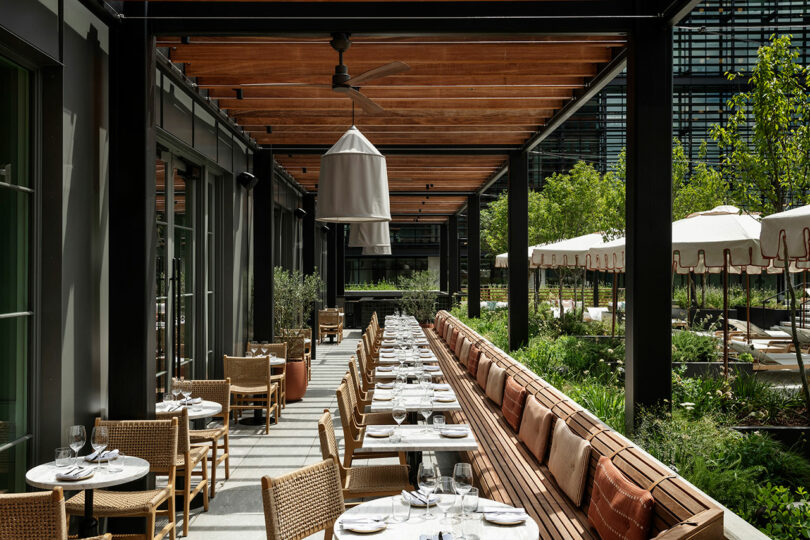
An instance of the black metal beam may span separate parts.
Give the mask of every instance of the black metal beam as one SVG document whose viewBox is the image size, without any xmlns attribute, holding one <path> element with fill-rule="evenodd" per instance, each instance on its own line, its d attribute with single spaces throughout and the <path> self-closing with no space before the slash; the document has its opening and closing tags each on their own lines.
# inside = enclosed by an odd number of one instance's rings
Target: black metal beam
<svg viewBox="0 0 810 540">
<path fill-rule="evenodd" d="M 528 247 L 528 152 L 519 152 L 509 156 L 508 196 L 508 316 L 509 347 L 512 352 L 528 343 L 529 290 L 528 281 L 528 266 L 526 262 L 526 251 Z"/>
<path fill-rule="evenodd" d="M 444 292 L 448 292 L 448 256 L 449 252 L 448 231 L 448 223 L 443 223 L 439 225 L 440 247 L 439 245 L 440 262 L 439 289 Z"/>
<path fill-rule="evenodd" d="M 626 283 L 626 423 L 628 432 L 632 431 L 642 408 L 668 406 L 671 400 L 671 269 L 672 79 L 672 28 L 664 22 L 637 24 L 631 35 L 628 60 L 627 116 L 626 232 L 627 256 Z"/>
<path fill-rule="evenodd" d="M 114 360 L 109 363 L 109 419 L 146 419 L 154 417 L 156 393 L 156 351 L 155 316 L 157 235 L 155 217 L 156 186 L 154 120 L 155 45 L 145 20 L 130 20 L 111 29 L 111 52 L 110 65 L 111 177 L 109 185 L 110 250 L 109 261 L 110 288 L 109 295 L 109 340 L 116 345 Z M 144 13 L 146 8 L 138 5 L 129 7 L 131 13 Z"/>
<path fill-rule="evenodd" d="M 346 241 L 345 236 L 345 226 L 342 224 L 336 224 L 336 248 L 337 252 L 336 269 L 336 296 L 343 296 L 345 292 L 345 245 Z"/>
<path fill-rule="evenodd" d="M 462 191 L 450 191 L 428 190 L 420 191 L 416 190 L 410 191 L 390 191 L 389 194 L 392 197 L 398 196 L 433 197 L 467 197 L 475 194 L 478 192 Z"/>
<path fill-rule="evenodd" d="M 701 3 L 702 0 L 672 0 L 666 8 L 664 9 L 662 14 L 664 21 L 670 25 L 676 25 Z"/>
<path fill-rule="evenodd" d="M 315 273 L 317 259 L 315 250 L 317 234 L 320 232 L 316 227 L 315 216 L 316 209 L 315 194 L 308 193 L 302 196 L 302 208 L 306 213 L 302 219 L 302 271 L 305 276 Z M 317 309 L 313 309 L 308 316 L 308 323 L 311 329 L 317 329 Z M 313 339 L 311 345 L 313 358 L 316 358 L 316 353 L 317 339 Z"/>
<path fill-rule="evenodd" d="M 337 224 L 329 223 L 327 234 L 327 266 L 326 279 L 327 297 L 326 299 L 327 307 L 337 307 L 336 299 L 337 295 Z"/>
<path fill-rule="evenodd" d="M 428 145 L 423 146 L 415 145 L 381 145 L 376 147 L 383 155 L 505 155 L 520 148 L 519 145 Z M 287 155 L 291 157 L 297 155 L 320 155 L 326 152 L 330 147 L 329 145 L 281 145 L 276 144 L 272 146 L 277 155 Z"/>
<path fill-rule="evenodd" d="M 274 199 L 273 195 L 274 171 L 273 151 L 262 148 L 254 154 L 254 173 L 259 180 L 252 192 L 253 202 L 253 277 L 254 288 L 253 309 L 253 339 L 259 341 L 273 341 L 273 301 L 274 249 Z"/>
<path fill-rule="evenodd" d="M 434 33 L 517 33 L 556 34 L 565 33 L 616 34 L 628 31 L 635 20 L 660 18 L 662 14 L 648 8 L 648 3 L 629 0 L 613 0 L 609 2 L 593 0 L 574 2 L 556 1 L 534 2 L 465 1 L 420 3 L 416 2 L 341 2 L 337 4 L 318 2 L 211 2 L 199 3 L 177 2 L 151 2 L 149 16 L 158 35 L 259 35 L 347 31 L 357 33 L 391 33 L 420 35 Z"/>
<path fill-rule="evenodd" d="M 460 291 L 459 282 L 459 251 L 458 228 L 458 219 L 456 215 L 449 216 L 448 225 L 448 292 L 451 296 Z"/>
<path fill-rule="evenodd" d="M 467 278 L 468 294 L 468 317 L 480 317 L 480 311 L 480 198 L 477 194 L 469 197 L 467 206 L 468 210 L 467 215 Z"/>
</svg>

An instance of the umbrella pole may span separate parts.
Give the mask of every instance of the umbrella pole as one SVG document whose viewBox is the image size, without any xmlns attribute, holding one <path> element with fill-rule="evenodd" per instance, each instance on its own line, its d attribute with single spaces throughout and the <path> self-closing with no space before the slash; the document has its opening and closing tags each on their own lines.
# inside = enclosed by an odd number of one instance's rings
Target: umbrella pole
<svg viewBox="0 0 810 540">
<path fill-rule="evenodd" d="M 557 272 L 558 273 L 559 287 L 558 285 L 559 307 L 559 315 L 561 322 L 563 319 L 564 312 L 563 301 L 563 295 L 562 268 L 560 267 Z"/>
<path fill-rule="evenodd" d="M 794 347 L 802 385 L 803 394 L 807 408 L 807 414 L 810 415 L 810 388 L 807 377 L 800 345 L 797 334 L 795 313 L 796 303 L 795 294 L 789 274 L 789 268 L 790 262 L 787 242 L 787 238 L 783 235 L 784 259 L 784 273 L 786 280 L 786 293 L 789 299 L 789 309 L 792 339 Z"/>
<path fill-rule="evenodd" d="M 801 313 L 801 317 L 802 327 L 806 326 L 806 311 L 804 303 L 806 293 L 807 289 L 807 270 L 802 270 L 803 278 L 803 289 L 801 297 L 802 297 L 801 309 L 802 309 Z"/>
<path fill-rule="evenodd" d="M 611 337 L 615 337 L 616 319 L 618 315 L 617 302 L 618 289 L 617 284 L 617 274 L 614 270 L 612 283 L 613 303 L 613 307 L 612 326 Z"/>
<path fill-rule="evenodd" d="M 750 327 L 750 275 L 746 269 L 746 312 L 747 334 L 747 341 L 749 345 L 751 344 Z"/>
<path fill-rule="evenodd" d="M 729 335 L 728 316 L 728 264 L 727 255 L 724 251 L 723 283 L 723 352 L 724 376 L 728 379 L 728 365 L 729 361 L 728 352 L 728 339 Z"/>
<path fill-rule="evenodd" d="M 585 321 L 584 320 L 585 304 L 585 284 L 587 272 L 584 268 L 582 271 L 581 294 L 582 309 L 581 312 L 581 320 Z"/>
</svg>

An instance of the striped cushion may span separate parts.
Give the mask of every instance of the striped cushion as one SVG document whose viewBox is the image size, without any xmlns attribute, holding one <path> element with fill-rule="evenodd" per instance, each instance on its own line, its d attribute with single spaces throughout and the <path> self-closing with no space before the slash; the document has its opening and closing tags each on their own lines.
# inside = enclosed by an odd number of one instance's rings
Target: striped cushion
<svg viewBox="0 0 810 540">
<path fill-rule="evenodd" d="M 449 345 L 451 350 L 455 353 L 456 349 L 456 344 L 458 340 L 459 333 L 458 329 L 454 328 L 450 337 L 448 344 Z"/>
<path fill-rule="evenodd" d="M 588 520 L 597 531 L 602 540 L 641 540 L 649 538 L 649 534 L 655 501 L 650 492 L 635 485 L 624 476 L 607 457 L 602 456 L 599 460 L 594 477 L 593 489 L 588 514 Z"/>
<path fill-rule="evenodd" d="M 508 376 L 506 380 L 503 397 L 502 411 L 504 418 L 511 427 L 516 431 L 520 425 L 527 394 L 526 388 L 517 383 L 512 376 Z"/>
</svg>

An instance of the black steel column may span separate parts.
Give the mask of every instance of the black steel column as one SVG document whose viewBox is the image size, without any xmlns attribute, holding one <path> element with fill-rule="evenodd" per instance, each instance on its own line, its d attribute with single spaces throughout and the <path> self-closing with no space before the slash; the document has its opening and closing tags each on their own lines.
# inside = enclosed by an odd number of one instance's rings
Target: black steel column
<svg viewBox="0 0 810 540">
<path fill-rule="evenodd" d="M 448 242 L 448 226 L 445 222 L 440 225 L 440 245 L 439 249 L 440 255 L 439 287 L 441 291 L 448 292 L 448 253 L 449 249 Z"/>
<path fill-rule="evenodd" d="M 528 152 L 518 152 L 509 155 L 508 190 L 508 298 L 509 350 L 516 350 L 528 342 L 529 297 L 527 252 L 528 244 Z"/>
<path fill-rule="evenodd" d="M 448 271 L 449 275 L 448 282 L 448 291 L 451 296 L 460 291 L 459 282 L 459 252 L 458 229 L 458 217 L 454 215 L 449 217 L 448 224 Z"/>
<path fill-rule="evenodd" d="M 316 269 L 316 236 L 319 232 L 315 218 L 316 206 L 315 195 L 311 193 L 307 193 L 302 198 L 302 208 L 306 213 L 302 221 L 302 272 L 306 276 L 314 273 Z M 317 334 L 317 307 L 309 314 L 307 322 L 313 330 L 313 334 Z M 311 346 L 312 357 L 316 358 L 317 339 L 312 339 Z"/>
<path fill-rule="evenodd" d="M 480 196 L 476 194 L 468 197 L 467 267 L 468 277 L 468 317 L 480 317 L 480 260 Z"/>
<path fill-rule="evenodd" d="M 672 29 L 667 23 L 658 21 L 638 23 L 630 36 L 627 83 L 626 249 L 627 253 L 626 284 L 626 424 L 628 432 L 632 431 L 642 407 L 665 406 L 671 399 L 671 256 L 672 92 Z"/>
<path fill-rule="evenodd" d="M 345 292 L 345 232 L 345 228 L 344 224 L 336 224 L 336 252 L 337 256 L 336 263 L 336 296 L 343 296 Z"/>
<path fill-rule="evenodd" d="M 337 224 L 329 222 L 327 236 L 327 277 L 326 281 L 327 291 L 327 297 L 326 301 L 328 307 L 336 307 L 337 285 Z"/>
<path fill-rule="evenodd" d="M 155 40 L 150 34 L 146 20 L 126 19 L 112 30 L 112 48 L 110 62 L 111 179 L 109 183 L 110 248 L 109 261 L 110 288 L 109 295 L 109 338 L 116 351 L 109 364 L 109 419 L 145 419 L 153 417 L 156 397 L 156 359 L 155 306 L 156 284 L 155 163 L 154 112 Z M 134 16 L 145 15 L 145 7 L 139 3 L 126 6 L 126 14 Z"/>
<path fill-rule="evenodd" d="M 273 191 L 274 177 L 274 162 L 272 149 L 261 149 L 254 155 L 254 173 L 259 180 L 253 191 L 253 221 L 254 231 L 253 248 L 254 252 L 253 263 L 254 296 L 253 303 L 253 339 L 259 341 L 273 341 L 273 283 L 274 261 L 274 195 Z"/>
</svg>

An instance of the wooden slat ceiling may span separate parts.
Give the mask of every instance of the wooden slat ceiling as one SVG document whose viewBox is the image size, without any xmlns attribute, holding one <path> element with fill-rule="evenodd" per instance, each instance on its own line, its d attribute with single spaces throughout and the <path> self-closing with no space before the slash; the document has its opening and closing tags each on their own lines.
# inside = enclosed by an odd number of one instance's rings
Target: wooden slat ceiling
<svg viewBox="0 0 810 540">
<path fill-rule="evenodd" d="M 409 65 L 411 70 L 362 84 L 361 91 L 385 109 L 383 114 L 371 115 L 356 107 L 355 125 L 377 146 L 396 145 L 419 147 L 486 145 L 521 145 L 535 132 L 625 46 L 625 39 L 617 36 L 455 35 L 427 36 L 352 35 L 352 47 L 343 55 L 350 74 L 355 75 L 389 62 L 400 61 Z M 185 43 L 178 37 L 159 37 L 158 47 L 168 50 L 170 61 L 182 66 L 186 74 L 262 145 L 308 146 L 333 144 L 352 123 L 352 101 L 328 88 L 294 87 L 284 83 L 329 84 L 339 57 L 329 44 L 331 36 L 305 37 L 216 37 L 193 37 Z M 474 192 L 500 168 L 507 156 L 491 155 L 387 155 L 392 209 L 403 221 L 412 221 L 415 213 L 441 220 L 461 208 L 467 199 L 460 192 Z M 277 160 L 306 190 L 316 191 L 320 160 L 318 155 L 277 154 Z M 426 191 L 431 198 L 395 195 L 402 192 Z"/>
</svg>

